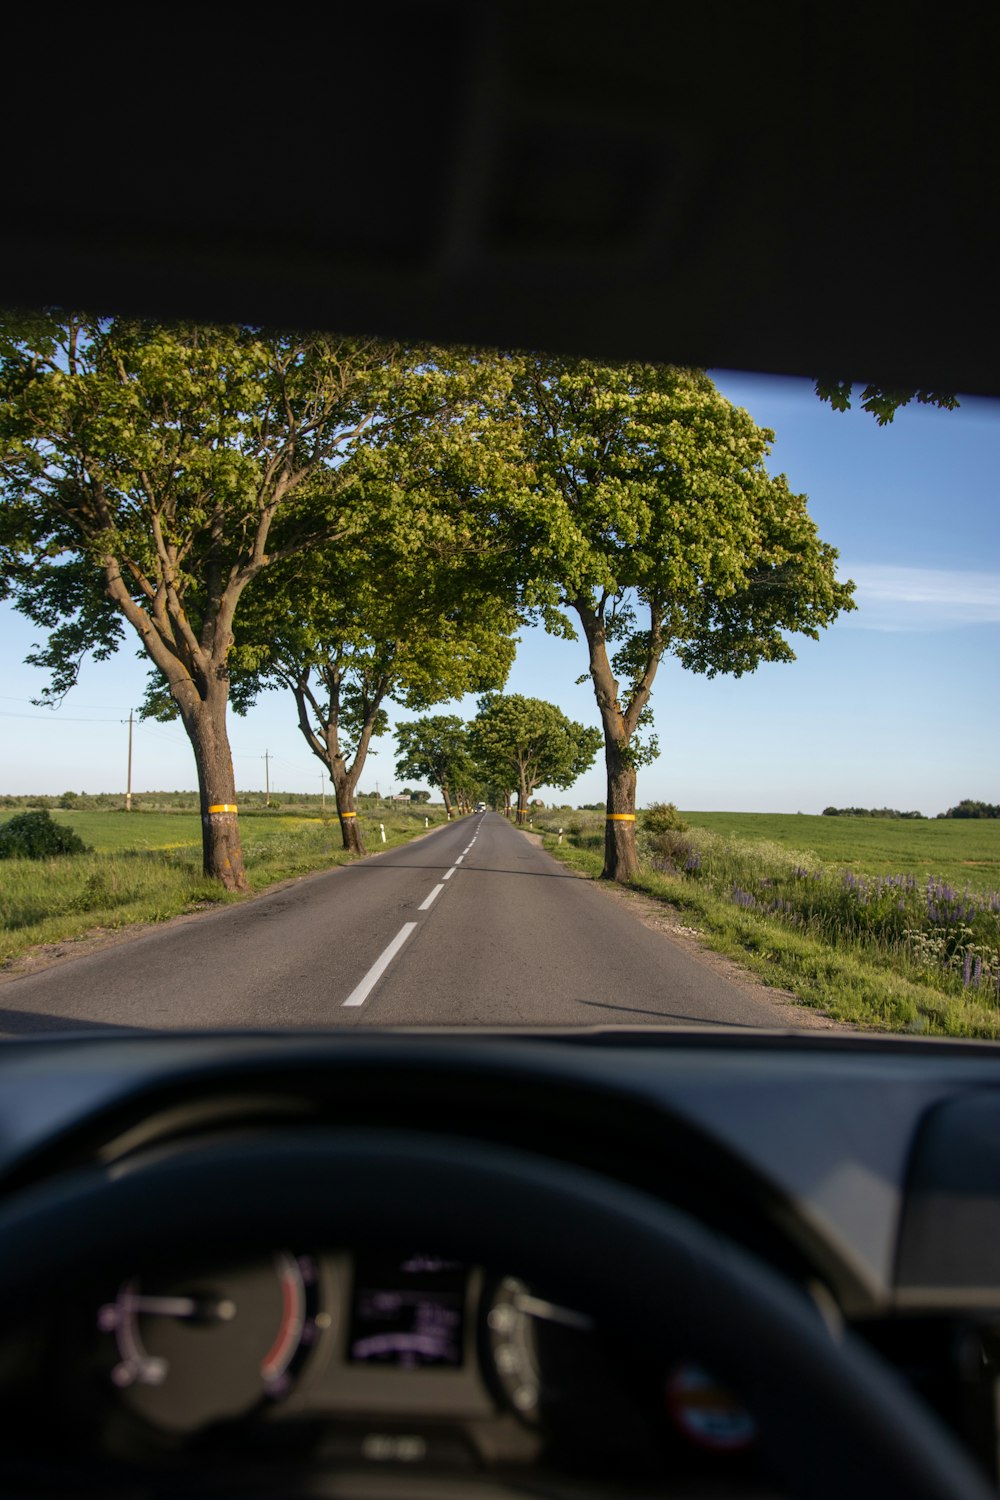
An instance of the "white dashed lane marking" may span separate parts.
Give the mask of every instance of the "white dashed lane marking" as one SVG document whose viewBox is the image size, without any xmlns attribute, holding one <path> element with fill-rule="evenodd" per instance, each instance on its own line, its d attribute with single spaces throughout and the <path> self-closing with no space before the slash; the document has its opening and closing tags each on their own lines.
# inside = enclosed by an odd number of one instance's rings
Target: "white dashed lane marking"
<svg viewBox="0 0 1000 1500">
<path fill-rule="evenodd" d="M 359 1007 L 364 1003 L 373 988 L 394 958 L 417 927 L 417 922 L 404 923 L 400 931 L 372 966 L 359 984 L 342 1004 L 345 1007 Z"/>
</svg>

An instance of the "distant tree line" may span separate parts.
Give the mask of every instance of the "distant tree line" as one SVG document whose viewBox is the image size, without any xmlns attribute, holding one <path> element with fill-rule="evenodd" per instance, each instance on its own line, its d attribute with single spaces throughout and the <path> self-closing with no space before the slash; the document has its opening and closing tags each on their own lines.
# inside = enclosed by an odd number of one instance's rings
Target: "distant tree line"
<svg viewBox="0 0 1000 1500">
<path fill-rule="evenodd" d="M 823 809 L 823 816 L 833 816 L 896 819 L 924 819 L 925 815 L 918 810 L 903 811 L 886 807 L 880 808 L 848 807 L 838 808 L 831 805 Z"/>
<path fill-rule="evenodd" d="M 949 808 L 946 812 L 938 814 L 937 818 L 974 819 L 1000 818 L 1000 804 L 990 804 L 982 801 L 971 799 L 962 799 L 956 806 Z"/>
<path fill-rule="evenodd" d="M 823 816 L 833 816 L 894 819 L 924 819 L 925 815 L 917 810 L 903 811 L 889 808 L 837 807 L 829 806 L 823 809 Z M 1000 804 L 994 804 L 972 799 L 962 799 L 958 804 L 936 815 L 936 819 L 975 819 L 1000 818 Z"/>
</svg>

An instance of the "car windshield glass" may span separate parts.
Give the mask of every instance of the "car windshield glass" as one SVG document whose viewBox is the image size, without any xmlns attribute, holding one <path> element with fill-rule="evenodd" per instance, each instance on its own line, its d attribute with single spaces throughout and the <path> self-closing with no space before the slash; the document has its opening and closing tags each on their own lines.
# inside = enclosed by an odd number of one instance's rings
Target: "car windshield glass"
<svg viewBox="0 0 1000 1500">
<path fill-rule="evenodd" d="M 96 1028 L 743 1026 L 995 1036 L 1000 1009 L 1000 817 L 995 670 L 1000 603 L 996 404 L 759 376 L 488 349 L 414 347 L 366 339 L 48 313 L 4 315 L 0 445 L 4 749 L 0 825 L 0 1036 Z"/>
</svg>

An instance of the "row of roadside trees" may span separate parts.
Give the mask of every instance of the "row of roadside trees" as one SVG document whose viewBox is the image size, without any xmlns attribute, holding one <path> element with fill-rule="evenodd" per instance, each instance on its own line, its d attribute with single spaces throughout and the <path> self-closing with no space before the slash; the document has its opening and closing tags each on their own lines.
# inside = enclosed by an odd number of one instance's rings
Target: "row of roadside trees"
<svg viewBox="0 0 1000 1500">
<path fill-rule="evenodd" d="M 61 702 L 88 654 L 105 660 L 131 635 L 151 665 L 145 714 L 181 720 L 197 762 L 205 871 L 235 890 L 246 886 L 226 717 L 274 688 L 289 693 L 303 738 L 332 778 L 346 846 L 359 848 L 354 797 L 371 739 L 384 730 L 389 701 L 420 711 L 465 693 L 495 694 L 504 686 L 522 622 L 582 641 L 603 741 L 608 780 L 605 875 L 628 880 L 637 870 L 634 829 L 637 769 L 657 752 L 649 733 L 652 684 L 665 653 L 695 672 L 739 674 L 794 657 L 789 635 L 815 636 L 851 603 L 852 585 L 835 578 L 836 551 L 819 538 L 802 497 L 765 467 L 771 434 L 724 399 L 703 371 L 471 349 L 443 349 L 321 334 L 180 325 L 55 312 L 8 315 L 0 324 L 0 591 L 47 634 L 29 660 L 51 672 L 46 701 Z M 499 756 L 498 702 L 488 699 L 476 732 L 481 754 Z M 531 778 L 524 766 L 507 787 Z"/>
<path fill-rule="evenodd" d="M 478 800 L 508 812 L 513 804 L 518 823 L 526 823 L 533 794 L 541 786 L 567 789 L 593 764 L 602 742 L 601 732 L 570 719 L 556 707 L 543 700 L 516 695 L 491 694 L 480 700 L 478 716 L 468 726 L 456 715 L 423 716 L 397 726 L 397 776 L 420 778 L 440 790 L 448 817 L 471 809 Z"/>
</svg>

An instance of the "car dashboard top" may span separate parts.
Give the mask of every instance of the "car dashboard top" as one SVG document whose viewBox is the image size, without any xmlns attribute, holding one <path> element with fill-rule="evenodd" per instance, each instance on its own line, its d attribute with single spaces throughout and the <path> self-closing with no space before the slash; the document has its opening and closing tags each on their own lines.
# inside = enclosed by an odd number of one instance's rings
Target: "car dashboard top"
<svg viewBox="0 0 1000 1500">
<path fill-rule="evenodd" d="M 566 1033 L 196 1034 L 86 1036 L 13 1042 L 0 1055 L 0 1216 L 41 1185 L 52 1190 L 84 1168 L 113 1175 L 211 1143 L 370 1126 L 498 1143 L 604 1174 L 673 1205 L 760 1258 L 803 1292 L 833 1329 L 848 1324 L 936 1409 L 996 1480 L 996 1362 L 1000 1348 L 1000 1048 L 769 1033 L 600 1031 Z M 637 1357 L 555 1285 L 532 1286 L 517 1266 L 472 1263 L 443 1244 L 354 1245 L 348 1223 L 339 1241 L 287 1242 L 277 1221 L 270 1250 L 193 1243 L 180 1254 L 110 1262 L 97 1274 L 62 1274 L 31 1318 L 8 1317 L 0 1343 L 4 1493 L 169 1493 L 254 1485 L 262 1493 L 375 1494 L 364 1485 L 405 1474 L 403 1493 L 442 1493 L 469 1474 L 562 1494 L 655 1493 L 666 1479 L 673 1493 L 775 1494 L 757 1451 L 754 1417 L 682 1343 Z"/>
</svg>

